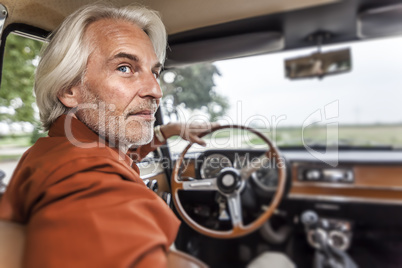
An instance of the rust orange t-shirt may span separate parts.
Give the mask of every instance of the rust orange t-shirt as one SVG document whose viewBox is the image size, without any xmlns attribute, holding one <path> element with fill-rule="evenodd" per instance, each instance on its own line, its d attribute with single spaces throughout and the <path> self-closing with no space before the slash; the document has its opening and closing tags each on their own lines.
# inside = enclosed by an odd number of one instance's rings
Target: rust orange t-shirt
<svg viewBox="0 0 402 268">
<path fill-rule="evenodd" d="M 166 254 L 177 233 L 179 222 L 168 206 L 153 192 L 146 187 L 139 176 L 138 168 L 127 155 L 123 154 L 116 148 L 109 147 L 99 136 L 77 119 L 63 115 L 54 123 L 49 131 L 49 137 L 41 138 L 24 154 L 17 167 L 7 189 L 0 202 L 0 219 L 18 222 L 26 225 L 26 244 L 24 256 L 24 267 L 41 268 L 53 268 L 126 267 L 166 267 Z M 145 155 L 153 146 L 147 145 L 137 150 L 140 155 Z"/>
</svg>

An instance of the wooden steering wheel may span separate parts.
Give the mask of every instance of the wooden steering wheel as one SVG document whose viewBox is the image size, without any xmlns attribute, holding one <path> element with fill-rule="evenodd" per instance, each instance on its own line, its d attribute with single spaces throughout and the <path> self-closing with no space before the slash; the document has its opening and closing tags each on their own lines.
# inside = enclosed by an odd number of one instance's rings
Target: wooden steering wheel
<svg viewBox="0 0 402 268">
<path fill-rule="evenodd" d="M 269 139 L 259 132 L 253 129 L 243 126 L 232 125 L 228 126 L 219 126 L 199 135 L 201 137 L 221 129 L 231 128 L 247 130 L 255 134 L 268 144 L 269 150 L 257 159 L 252 166 L 248 165 L 239 171 L 233 168 L 226 168 L 222 169 L 216 178 L 197 180 L 191 178 L 185 181 L 181 180 L 179 173 L 185 155 L 192 145 L 191 143 L 184 149 L 176 163 L 171 178 L 171 182 L 173 201 L 179 214 L 182 218 L 191 228 L 204 235 L 216 238 L 221 238 L 225 239 L 241 237 L 254 231 L 261 227 L 271 216 L 279 204 L 284 193 L 286 176 L 286 171 L 285 162 L 278 149 L 273 145 Z M 226 197 L 227 203 L 229 209 L 232 227 L 230 230 L 220 231 L 207 228 L 194 221 L 187 213 L 183 207 L 179 197 L 179 191 L 217 191 L 221 194 Z M 253 172 L 261 168 L 268 161 L 275 161 L 278 173 L 278 183 L 277 188 L 269 206 L 261 215 L 252 222 L 247 225 L 243 224 L 241 200 L 240 194 L 242 189 L 241 185 L 245 184 Z"/>
</svg>

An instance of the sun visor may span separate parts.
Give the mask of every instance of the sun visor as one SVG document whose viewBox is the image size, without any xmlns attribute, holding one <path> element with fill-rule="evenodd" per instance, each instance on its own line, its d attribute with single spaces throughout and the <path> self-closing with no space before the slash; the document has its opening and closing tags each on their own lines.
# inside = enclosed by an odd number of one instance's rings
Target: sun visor
<svg viewBox="0 0 402 268">
<path fill-rule="evenodd" d="M 198 62 L 213 61 L 241 57 L 256 55 L 280 50 L 284 48 L 284 39 L 281 32 L 256 32 L 255 33 L 251 33 L 233 36 L 211 39 L 194 42 L 171 45 L 167 52 L 167 59 L 165 63 L 166 67 L 174 67 Z"/>
<path fill-rule="evenodd" d="M 373 38 L 378 37 L 398 35 L 402 34 L 402 4 L 398 4 L 379 8 L 372 9 L 362 12 L 359 16 L 357 24 L 358 34 L 359 38 Z"/>
</svg>

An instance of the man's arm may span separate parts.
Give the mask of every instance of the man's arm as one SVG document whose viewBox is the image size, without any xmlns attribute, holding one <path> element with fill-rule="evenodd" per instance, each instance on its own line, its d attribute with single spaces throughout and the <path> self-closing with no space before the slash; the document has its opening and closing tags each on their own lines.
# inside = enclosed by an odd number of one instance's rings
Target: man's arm
<svg viewBox="0 0 402 268">
<path fill-rule="evenodd" d="M 196 143 L 205 147 L 206 143 L 198 136 L 202 133 L 211 131 L 212 128 L 219 126 L 219 123 L 207 123 L 201 124 L 193 123 L 189 124 L 181 123 L 171 123 L 166 125 L 161 126 L 160 129 L 164 137 L 167 139 L 173 136 L 179 136 L 183 139 L 188 141 L 192 143 Z"/>
<path fill-rule="evenodd" d="M 202 124 L 194 123 L 189 124 L 183 123 L 171 123 L 160 126 L 160 134 L 161 134 L 163 139 L 157 137 L 161 135 L 154 135 L 153 141 L 147 144 L 129 152 L 134 160 L 139 161 L 145 157 L 148 153 L 156 149 L 160 146 L 166 143 L 167 139 L 174 136 L 180 136 L 181 138 L 190 142 L 199 144 L 202 146 L 206 145 L 202 139 L 198 137 L 199 134 L 210 131 L 213 128 L 220 125 L 217 123 L 206 123 Z"/>
</svg>

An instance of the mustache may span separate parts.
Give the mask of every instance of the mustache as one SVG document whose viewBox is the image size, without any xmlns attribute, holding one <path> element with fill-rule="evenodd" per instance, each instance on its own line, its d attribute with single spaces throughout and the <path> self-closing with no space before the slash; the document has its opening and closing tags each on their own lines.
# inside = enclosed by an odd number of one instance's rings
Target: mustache
<svg viewBox="0 0 402 268">
<path fill-rule="evenodd" d="M 125 118 L 126 118 L 131 115 L 141 114 L 144 113 L 155 114 L 159 106 L 159 104 L 154 100 L 148 100 L 150 101 L 145 101 L 140 104 L 141 105 L 136 105 L 136 107 L 128 108 L 124 113 Z"/>
<path fill-rule="evenodd" d="M 135 107 L 128 107 L 124 110 L 120 116 L 122 116 L 126 119 L 131 115 L 142 113 L 150 113 L 155 114 L 159 106 L 160 99 L 143 99 L 140 103 L 135 105 Z M 86 84 L 84 84 L 84 88 L 80 91 L 83 95 L 84 103 L 90 105 L 96 105 L 97 108 L 104 107 L 110 107 L 105 109 L 114 110 L 117 105 L 102 99 L 96 92 L 91 91 L 89 86 Z"/>
</svg>

